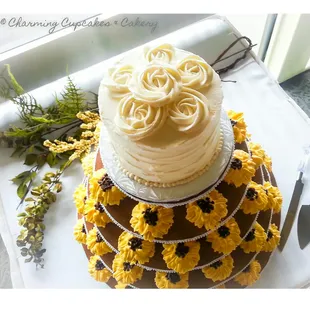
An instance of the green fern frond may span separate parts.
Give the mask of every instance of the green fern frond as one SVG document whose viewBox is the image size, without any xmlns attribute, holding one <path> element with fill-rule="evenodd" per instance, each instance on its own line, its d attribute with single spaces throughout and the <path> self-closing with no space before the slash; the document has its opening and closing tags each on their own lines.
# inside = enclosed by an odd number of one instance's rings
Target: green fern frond
<svg viewBox="0 0 310 310">
<path fill-rule="evenodd" d="M 11 65 L 7 64 L 4 66 L 7 68 L 7 72 L 9 77 L 14 90 L 16 94 L 16 96 L 22 95 L 24 93 L 24 89 L 22 87 L 16 80 L 14 76 L 11 71 L 10 66 Z"/>
</svg>

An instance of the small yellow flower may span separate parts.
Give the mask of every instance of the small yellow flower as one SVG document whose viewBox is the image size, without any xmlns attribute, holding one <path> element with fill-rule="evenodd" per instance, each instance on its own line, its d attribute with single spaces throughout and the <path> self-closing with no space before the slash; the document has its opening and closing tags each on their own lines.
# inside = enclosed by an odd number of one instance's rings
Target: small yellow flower
<svg viewBox="0 0 310 310">
<path fill-rule="evenodd" d="M 265 191 L 263 186 L 252 181 L 249 185 L 244 199 L 241 205 L 241 208 L 245 214 L 255 214 L 259 211 L 261 211 L 265 209 L 267 205 L 268 201 L 268 199 Z"/>
<path fill-rule="evenodd" d="M 200 228 L 204 226 L 206 230 L 208 230 L 216 228 L 223 217 L 224 218 L 227 214 L 228 210 L 227 209 L 227 199 L 220 193 L 216 190 L 214 190 L 204 197 L 194 202 L 187 205 L 187 212 L 186 219 L 191 222 L 196 226 Z"/>
<path fill-rule="evenodd" d="M 83 219 L 79 219 L 76 224 L 74 228 L 74 234 L 75 240 L 79 242 L 80 243 L 85 244 L 86 242 L 87 235 L 86 232 Z"/>
<path fill-rule="evenodd" d="M 226 224 L 222 226 L 207 236 L 207 241 L 212 243 L 212 247 L 215 251 L 220 253 L 229 254 L 236 249 L 239 244 L 240 244 L 242 240 L 240 236 L 240 230 L 238 225 L 234 218 L 231 218 L 230 220 L 225 223 Z"/>
<path fill-rule="evenodd" d="M 150 258 L 154 256 L 155 250 L 155 244 L 151 242 L 138 238 L 129 233 L 124 231 L 119 237 L 118 242 L 118 250 L 121 252 L 128 252 L 127 255 L 129 260 L 132 261 L 136 262 L 136 261 L 140 264 L 145 264 L 143 263 L 149 262 Z"/>
<path fill-rule="evenodd" d="M 264 210 L 271 209 L 273 209 L 274 214 L 275 213 L 279 213 L 281 209 L 283 201 L 283 198 L 281 193 L 277 187 L 272 186 L 270 182 L 265 182 L 263 186 L 267 195 L 268 201 L 268 202 Z"/>
<path fill-rule="evenodd" d="M 228 278 L 231 274 L 234 266 L 234 262 L 233 258 L 229 255 L 218 261 L 208 266 L 203 268 L 202 271 L 204 274 L 206 278 L 210 279 L 214 282 L 218 281 L 222 281 Z"/>
<path fill-rule="evenodd" d="M 264 164 L 269 172 L 272 172 L 272 161 L 271 157 L 270 157 L 267 155 L 265 155 L 264 160 Z"/>
<path fill-rule="evenodd" d="M 132 212 L 132 216 L 130 220 L 130 223 L 133 229 L 144 237 L 145 240 L 152 241 L 156 238 L 162 238 L 169 230 L 173 223 L 173 216 L 174 216 L 172 208 L 168 209 L 161 206 L 157 206 L 145 204 L 140 202 L 133 208 Z"/>
<path fill-rule="evenodd" d="M 263 246 L 262 251 L 267 252 L 271 252 L 279 245 L 280 241 L 280 233 L 277 226 L 275 224 L 271 224 L 271 225 L 268 232 L 267 237 Z"/>
<path fill-rule="evenodd" d="M 91 177 L 93 173 L 93 169 L 95 158 L 96 152 L 91 152 L 82 159 L 82 167 L 85 175 Z"/>
<path fill-rule="evenodd" d="M 240 273 L 234 278 L 234 281 L 238 283 L 243 286 L 250 286 L 256 282 L 259 279 L 261 270 L 261 266 L 258 261 L 254 260 L 255 261 L 251 262 L 249 266 L 247 267 Z"/>
<path fill-rule="evenodd" d="M 264 159 L 266 155 L 265 156 L 265 152 L 263 149 L 260 144 L 255 143 L 251 142 L 250 141 L 248 145 L 251 153 L 252 160 L 254 161 L 254 162 L 256 166 L 256 170 L 261 164 L 262 166 Z"/>
<path fill-rule="evenodd" d="M 231 110 L 227 111 L 227 113 L 229 118 L 230 118 L 233 129 L 235 141 L 238 143 L 241 143 L 245 141 L 246 137 L 246 124 L 244 120 L 243 113 L 239 112 L 235 112 Z"/>
<path fill-rule="evenodd" d="M 121 200 L 127 196 L 120 191 L 117 187 L 115 187 L 113 183 L 107 174 L 105 169 L 102 168 L 94 172 L 92 177 L 90 178 L 89 183 L 90 197 L 103 204 L 104 205 L 119 205 Z"/>
<path fill-rule="evenodd" d="M 113 276 L 117 282 L 121 282 L 123 284 L 131 284 L 141 279 L 143 274 L 143 270 L 142 268 L 137 266 L 130 261 L 129 257 L 128 257 L 126 252 L 120 252 L 114 256 L 116 257 L 114 258 L 112 267 L 113 271 Z"/>
<path fill-rule="evenodd" d="M 183 274 L 173 273 L 156 272 L 155 281 L 156 286 L 160 289 L 184 289 L 189 287 L 188 281 L 189 275 L 188 273 Z"/>
<path fill-rule="evenodd" d="M 103 240 L 96 228 L 94 228 L 90 230 L 87 236 L 86 243 L 87 246 L 91 253 L 94 254 L 101 256 L 107 253 L 111 253 L 113 252 L 112 250 Z"/>
<path fill-rule="evenodd" d="M 192 242 L 181 243 L 167 244 L 163 244 L 164 249 L 162 252 L 163 258 L 166 263 L 168 268 L 173 270 L 181 274 L 183 274 L 193 269 L 198 263 L 200 259 L 199 251 L 200 249 L 200 243 L 195 241 L 190 241 Z"/>
<path fill-rule="evenodd" d="M 243 250 L 245 253 L 256 252 L 260 252 L 265 243 L 267 236 L 263 228 L 260 224 L 256 222 L 253 229 L 249 232 L 243 241 L 240 246 Z"/>
<path fill-rule="evenodd" d="M 91 223 L 95 224 L 100 227 L 105 227 L 106 225 L 107 224 L 111 222 L 111 220 L 109 217 L 106 213 L 102 205 L 94 199 L 93 198 L 89 198 L 86 202 L 85 208 L 86 220 L 87 221 Z"/>
<path fill-rule="evenodd" d="M 233 155 L 233 159 L 231 165 L 231 167 L 224 180 L 229 184 L 233 184 L 237 187 L 239 187 L 243 184 L 248 184 L 251 180 L 254 175 L 256 170 L 254 161 L 251 158 L 249 154 L 241 150 L 235 150 Z"/>
<path fill-rule="evenodd" d="M 106 268 L 105 267 L 101 260 L 99 256 L 95 255 L 91 257 L 89 261 L 88 270 L 90 274 L 96 281 L 103 282 L 107 282 L 110 278 L 112 275 L 112 273 Z"/>
<path fill-rule="evenodd" d="M 82 184 L 80 184 L 76 189 L 73 195 L 73 197 L 77 210 L 79 214 L 84 214 L 84 210 L 86 199 L 86 187 Z"/>
</svg>

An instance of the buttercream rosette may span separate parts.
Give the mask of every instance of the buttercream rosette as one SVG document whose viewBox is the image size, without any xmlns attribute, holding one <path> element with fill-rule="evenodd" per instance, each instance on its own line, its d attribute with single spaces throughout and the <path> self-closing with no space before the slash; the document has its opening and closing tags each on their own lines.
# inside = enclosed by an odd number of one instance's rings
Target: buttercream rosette
<svg viewBox="0 0 310 310">
<path fill-rule="evenodd" d="M 273 209 L 274 214 L 275 213 L 279 213 L 281 209 L 283 201 L 283 198 L 281 193 L 279 189 L 271 184 L 270 182 L 265 182 L 263 186 L 264 189 L 267 195 L 268 201 L 264 210 L 269 209 Z"/>
<path fill-rule="evenodd" d="M 90 251 L 93 254 L 101 256 L 108 253 L 112 253 L 113 252 L 111 248 L 105 243 L 97 229 L 95 227 L 89 231 L 87 236 L 86 243 L 87 247 Z"/>
<path fill-rule="evenodd" d="M 240 246 L 246 254 L 247 253 L 256 252 L 260 252 L 265 243 L 267 236 L 263 228 L 260 224 L 256 222 L 253 228 L 246 236 L 240 245 Z"/>
<path fill-rule="evenodd" d="M 271 172 L 272 172 L 272 161 L 271 157 L 266 154 L 264 158 L 264 164 L 268 171 Z"/>
<path fill-rule="evenodd" d="M 230 119 L 232 126 L 234 134 L 235 141 L 238 143 L 241 143 L 245 141 L 247 136 L 247 132 L 246 130 L 247 126 L 244 120 L 244 114 L 241 112 L 237 112 L 230 110 L 228 111 L 227 112 L 228 116 Z"/>
<path fill-rule="evenodd" d="M 268 199 L 265 191 L 263 185 L 257 183 L 253 181 L 251 181 L 248 186 L 245 197 L 242 203 L 240 208 L 242 209 L 245 214 L 255 214 L 259 211 L 261 211 L 265 209 L 267 205 L 268 201 Z"/>
<path fill-rule="evenodd" d="M 271 252 L 279 245 L 280 241 L 280 233 L 277 226 L 275 224 L 271 224 L 269 228 L 267 236 L 263 248 L 262 246 L 262 251 L 267 252 Z"/>
<path fill-rule="evenodd" d="M 107 214 L 106 213 L 101 203 L 96 201 L 94 198 L 89 198 L 86 203 L 85 210 L 86 217 L 85 215 L 85 217 L 88 222 L 95 224 L 100 227 L 105 227 L 106 225 L 107 224 L 111 222 L 111 220 Z"/>
<path fill-rule="evenodd" d="M 101 203 L 105 205 L 119 205 L 121 200 L 127 196 L 119 190 L 113 183 L 109 177 L 105 169 L 103 168 L 94 172 L 92 176 L 89 181 L 89 185 L 90 197 Z"/>
<path fill-rule="evenodd" d="M 76 241 L 82 244 L 85 244 L 86 242 L 87 235 L 86 230 L 85 228 L 83 219 L 79 219 L 74 227 L 74 237 Z"/>
<path fill-rule="evenodd" d="M 182 84 L 181 77 L 179 73 L 174 67 L 167 64 L 150 64 L 141 70 L 137 70 L 133 73 L 131 82 L 129 84 L 129 89 L 135 99 L 156 108 L 164 106 L 175 100 L 180 93 L 182 89 Z"/>
<path fill-rule="evenodd" d="M 213 282 L 220 281 L 227 279 L 231 274 L 234 266 L 234 261 L 230 254 L 228 255 L 222 259 L 215 262 L 208 266 L 203 268 L 202 271 L 206 278 L 211 279 Z"/>
<path fill-rule="evenodd" d="M 243 184 L 247 185 L 251 180 L 254 175 L 256 170 L 255 168 L 256 166 L 249 154 L 242 150 L 238 149 L 234 151 L 232 160 L 231 167 L 224 179 L 228 184 L 232 184 L 236 186 L 236 187 L 240 187 Z"/>
<path fill-rule="evenodd" d="M 187 205 L 187 210 L 186 219 L 191 222 L 196 226 L 200 228 L 205 227 L 206 230 L 210 230 L 216 228 L 219 224 L 221 220 L 226 216 L 228 212 L 227 207 L 227 199 L 220 193 L 216 190 L 212 190 L 209 194 L 194 202 Z"/>
<path fill-rule="evenodd" d="M 119 253 L 115 255 L 112 266 L 113 272 L 113 276 L 117 282 L 119 282 L 123 284 L 131 284 L 141 279 L 143 274 L 143 270 L 142 268 L 137 266 L 132 262 L 128 256 L 128 252 L 119 252 Z"/>
<path fill-rule="evenodd" d="M 186 87 L 198 90 L 202 88 L 210 86 L 212 82 L 213 78 L 213 69 L 205 60 L 200 57 L 196 55 L 190 55 L 181 60 L 178 64 L 177 68 L 180 73 L 183 85 Z"/>
<path fill-rule="evenodd" d="M 225 254 L 229 254 L 234 250 L 235 250 L 242 240 L 240 236 L 240 230 L 238 225 L 234 218 L 232 218 L 229 220 L 223 225 L 213 232 L 207 236 L 207 241 L 211 243 L 214 250 L 214 251 Z"/>
<path fill-rule="evenodd" d="M 156 238 L 162 238 L 168 231 L 173 223 L 173 218 L 174 216 L 172 208 L 169 209 L 161 206 L 150 205 L 140 202 L 133 208 L 132 212 L 132 216 L 130 220 L 130 224 L 135 231 L 142 235 L 144 239 L 148 241 L 152 241 Z"/>
<path fill-rule="evenodd" d="M 144 55 L 146 60 L 151 63 L 153 62 L 160 63 L 160 62 L 165 63 L 170 63 L 173 59 L 175 54 L 175 50 L 173 46 L 169 44 L 166 43 L 152 48 L 146 47 L 144 50 Z"/>
<path fill-rule="evenodd" d="M 118 250 L 121 252 L 127 252 L 126 254 L 129 260 L 134 262 L 138 262 L 139 264 L 143 264 L 147 262 L 149 262 L 150 258 L 154 256 L 155 250 L 155 244 L 152 242 L 147 241 L 140 238 L 138 238 L 133 235 L 129 233 L 124 231 L 119 237 L 118 240 Z"/>
<path fill-rule="evenodd" d="M 163 244 L 164 249 L 162 252 L 163 258 L 167 265 L 167 267 L 181 274 L 183 274 L 193 269 L 198 263 L 200 259 L 199 251 L 200 249 L 200 243 L 196 241 L 189 242 L 181 243 L 167 244 Z"/>
<path fill-rule="evenodd" d="M 176 273 L 172 273 L 158 272 L 157 270 L 155 277 L 155 282 L 156 286 L 160 289 L 185 289 L 189 287 L 188 281 L 189 275 L 189 273 L 180 274 Z"/>
<path fill-rule="evenodd" d="M 250 286 L 256 282 L 259 278 L 260 277 L 261 267 L 260 263 L 256 260 L 254 260 L 240 273 L 234 278 L 234 281 L 238 283 L 243 286 Z"/>
<path fill-rule="evenodd" d="M 168 107 L 168 117 L 169 125 L 173 127 L 176 130 L 181 132 L 188 133 L 199 132 L 204 129 L 207 124 L 209 120 L 209 113 L 208 101 L 206 97 L 202 94 L 192 89 L 188 88 L 184 88 L 176 100 Z"/>
<path fill-rule="evenodd" d="M 105 283 L 106 282 L 111 278 L 112 274 L 105 266 L 98 255 L 95 255 L 91 257 L 89 261 L 88 270 L 90 274 L 96 281 L 103 282 Z"/>
<path fill-rule="evenodd" d="M 87 190 L 84 184 L 80 184 L 76 189 L 74 192 L 73 197 L 75 205 L 79 214 L 84 214 L 84 210 L 85 204 L 87 197 Z"/>
<path fill-rule="evenodd" d="M 265 152 L 259 143 L 249 142 L 248 144 L 251 154 L 252 159 L 254 162 L 256 166 L 256 169 L 261 165 L 263 164 L 265 156 Z"/>
<path fill-rule="evenodd" d="M 127 135 L 130 139 L 136 141 L 145 138 L 150 135 L 155 133 L 159 129 L 162 127 L 166 120 L 167 116 L 167 109 L 165 106 L 161 107 L 155 107 L 145 102 L 136 100 L 132 95 L 128 95 L 121 99 L 118 106 L 118 110 L 117 114 L 115 118 L 115 123 L 118 129 Z"/>
</svg>

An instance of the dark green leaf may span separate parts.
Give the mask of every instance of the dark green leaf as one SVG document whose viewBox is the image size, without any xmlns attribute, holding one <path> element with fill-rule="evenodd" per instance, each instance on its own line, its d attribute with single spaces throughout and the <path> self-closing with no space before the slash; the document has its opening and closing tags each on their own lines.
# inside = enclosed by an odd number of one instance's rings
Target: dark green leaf
<svg viewBox="0 0 310 310">
<path fill-rule="evenodd" d="M 56 163 L 57 165 L 57 161 L 58 161 L 56 157 L 56 154 L 52 152 L 50 152 L 47 157 L 47 163 L 48 163 L 50 167 L 53 167 Z"/>
<path fill-rule="evenodd" d="M 25 149 L 21 146 L 17 146 L 14 151 L 11 155 L 11 157 L 15 157 L 13 156 L 18 155 Z"/>
<path fill-rule="evenodd" d="M 32 165 L 37 161 L 38 155 L 36 154 L 27 154 L 25 160 L 24 164 L 27 165 Z"/>
<path fill-rule="evenodd" d="M 42 152 L 46 151 L 46 150 L 43 146 L 35 145 L 34 148 L 39 151 Z"/>
<path fill-rule="evenodd" d="M 30 175 L 32 173 L 29 171 L 25 171 L 21 173 L 16 176 L 13 179 L 9 180 L 16 184 L 19 184 L 24 181 L 24 179 Z"/>
<path fill-rule="evenodd" d="M 29 153 L 33 153 L 34 151 L 34 147 L 36 146 L 32 145 L 27 149 L 28 154 Z"/>
<path fill-rule="evenodd" d="M 17 194 L 20 199 L 21 199 L 26 195 L 27 191 L 27 187 L 23 182 L 22 185 L 21 183 L 17 189 Z"/>
<path fill-rule="evenodd" d="M 36 176 L 37 174 L 34 170 L 30 175 L 26 177 L 23 183 L 26 184 L 31 180 L 33 180 Z"/>
<path fill-rule="evenodd" d="M 44 155 L 39 155 L 37 158 L 37 163 L 39 166 L 43 166 L 46 162 L 46 156 Z"/>
</svg>

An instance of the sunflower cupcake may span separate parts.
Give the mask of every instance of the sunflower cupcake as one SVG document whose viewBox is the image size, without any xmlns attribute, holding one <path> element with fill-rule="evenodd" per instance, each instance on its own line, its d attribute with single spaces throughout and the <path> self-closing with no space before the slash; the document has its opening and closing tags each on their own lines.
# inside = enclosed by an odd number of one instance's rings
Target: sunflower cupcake
<svg viewBox="0 0 310 310">
<path fill-rule="evenodd" d="M 155 278 L 155 282 L 156 286 L 160 289 L 184 289 L 189 287 L 188 281 L 189 275 L 188 273 L 183 274 L 173 273 L 156 272 Z"/>
<path fill-rule="evenodd" d="M 151 242 L 135 237 L 131 234 L 127 232 L 124 231 L 119 237 L 118 242 L 118 250 L 121 252 L 127 252 L 128 259 L 131 261 L 138 262 L 139 264 L 143 264 L 147 262 L 149 262 L 150 258 L 154 256 L 155 250 L 155 244 Z"/>
<path fill-rule="evenodd" d="M 254 175 L 256 170 L 255 168 L 256 166 L 254 162 L 251 158 L 249 154 L 244 151 L 240 150 L 235 150 L 233 154 L 233 157 L 230 169 L 224 179 L 228 184 L 233 184 L 237 187 L 239 187 L 243 184 L 248 184 L 251 180 Z"/>
<path fill-rule="evenodd" d="M 237 223 L 234 218 L 232 218 L 228 221 L 222 226 L 207 236 L 207 242 L 211 242 L 213 250 L 220 253 L 229 254 L 234 250 L 235 250 L 242 240 L 240 236 L 240 230 Z"/>
<path fill-rule="evenodd" d="M 87 236 L 86 243 L 87 247 L 93 255 L 94 254 L 101 256 L 107 253 L 111 253 L 113 252 L 111 248 L 105 243 L 100 234 L 96 228 L 94 228 L 90 230 Z"/>
<path fill-rule="evenodd" d="M 174 215 L 172 209 L 165 208 L 161 206 L 154 206 L 139 202 L 133 209 L 132 212 L 132 216 L 130 220 L 130 224 L 135 231 L 142 235 L 145 240 L 152 241 L 156 238 L 162 238 L 168 231 L 173 223 L 173 219 Z"/>
<path fill-rule="evenodd" d="M 277 226 L 275 224 L 271 224 L 271 225 L 269 228 L 268 234 L 263 247 L 262 246 L 262 251 L 267 252 L 271 252 L 279 245 L 280 241 L 280 233 Z"/>
<path fill-rule="evenodd" d="M 141 279 L 143 274 L 143 270 L 142 268 L 135 265 L 130 259 L 127 252 L 120 252 L 114 256 L 116 257 L 114 258 L 112 267 L 113 271 L 113 276 L 117 282 L 119 282 L 123 284 L 131 284 Z"/>
<path fill-rule="evenodd" d="M 95 171 L 89 181 L 90 197 L 103 204 L 104 205 L 119 205 L 121 200 L 127 196 L 123 193 L 116 187 L 114 185 L 104 169 L 102 169 Z"/>
<path fill-rule="evenodd" d="M 251 154 L 252 159 L 254 162 L 256 166 L 256 169 L 261 165 L 263 164 L 265 156 L 265 152 L 261 146 L 261 145 L 256 143 L 250 142 L 248 144 Z"/>
<path fill-rule="evenodd" d="M 168 268 L 173 270 L 181 274 L 183 274 L 193 269 L 198 263 L 200 259 L 199 251 L 200 249 L 200 243 L 196 241 L 190 241 L 192 242 L 181 243 L 167 244 L 163 244 L 164 249 L 162 252 L 163 258 L 166 263 Z"/>
<path fill-rule="evenodd" d="M 216 190 L 214 190 L 206 196 L 194 202 L 187 205 L 187 210 L 186 219 L 191 222 L 196 226 L 200 228 L 204 226 L 206 230 L 210 230 L 216 228 L 219 224 L 222 218 L 226 216 L 228 211 L 227 208 L 227 199 L 220 193 Z"/>
<path fill-rule="evenodd" d="M 234 262 L 233 258 L 229 255 L 222 259 L 217 261 L 212 264 L 208 266 L 203 268 L 202 271 L 204 274 L 206 278 L 210 279 L 214 282 L 218 281 L 222 281 L 228 278 L 231 274 L 234 266 Z"/>
<path fill-rule="evenodd" d="M 263 228 L 260 224 L 256 222 L 253 229 L 250 231 L 240 245 L 240 246 L 243 250 L 246 253 L 255 252 L 259 252 L 262 248 L 264 246 L 267 236 Z"/>
<path fill-rule="evenodd" d="M 283 201 L 283 198 L 281 193 L 277 187 L 272 186 L 270 182 L 265 182 L 263 186 L 264 189 L 267 195 L 268 201 L 268 202 L 264 210 L 271 209 L 273 209 L 274 214 L 275 213 L 279 213 L 281 209 Z"/>
<path fill-rule="evenodd" d="M 102 205 L 93 198 L 89 198 L 86 202 L 85 208 L 86 220 L 87 221 L 91 223 L 95 224 L 100 227 L 105 227 L 106 225 L 107 224 L 111 222 L 111 220 L 107 214 L 106 213 Z"/>
<path fill-rule="evenodd" d="M 101 260 L 99 256 L 95 255 L 91 257 L 89 261 L 88 270 L 91 276 L 97 281 L 102 282 L 106 282 L 111 278 L 112 274 L 105 266 Z"/>
<path fill-rule="evenodd" d="M 261 270 L 261 266 L 258 261 L 254 260 L 255 261 L 251 262 L 249 266 L 248 266 L 240 273 L 234 278 L 234 281 L 238 283 L 243 286 L 250 286 L 256 282 L 259 279 Z"/>
<path fill-rule="evenodd" d="M 82 167 L 85 175 L 91 177 L 93 173 L 93 169 L 95 158 L 96 152 L 92 152 L 88 154 L 82 159 Z"/>
<path fill-rule="evenodd" d="M 234 138 L 237 143 L 241 143 L 245 141 L 246 137 L 246 124 L 244 120 L 243 113 L 239 112 L 235 112 L 231 110 L 230 109 L 227 113 L 229 118 L 230 118 L 231 124 L 233 128 L 234 136 Z"/>
<path fill-rule="evenodd" d="M 86 242 L 87 235 L 86 230 L 85 228 L 83 219 L 79 219 L 76 224 L 74 228 L 74 237 L 76 241 L 82 244 L 85 244 Z"/>
<path fill-rule="evenodd" d="M 261 211 L 265 209 L 267 205 L 268 201 L 268 199 L 266 193 L 263 186 L 252 181 L 248 186 L 246 194 L 244 199 L 241 205 L 241 211 L 242 209 L 245 214 L 255 214 L 259 211 Z"/>
<path fill-rule="evenodd" d="M 84 210 L 85 204 L 87 198 L 86 193 L 86 187 L 82 184 L 80 184 L 76 189 L 74 192 L 73 196 L 74 202 L 76 206 L 77 210 L 79 214 L 84 214 Z"/>
</svg>

